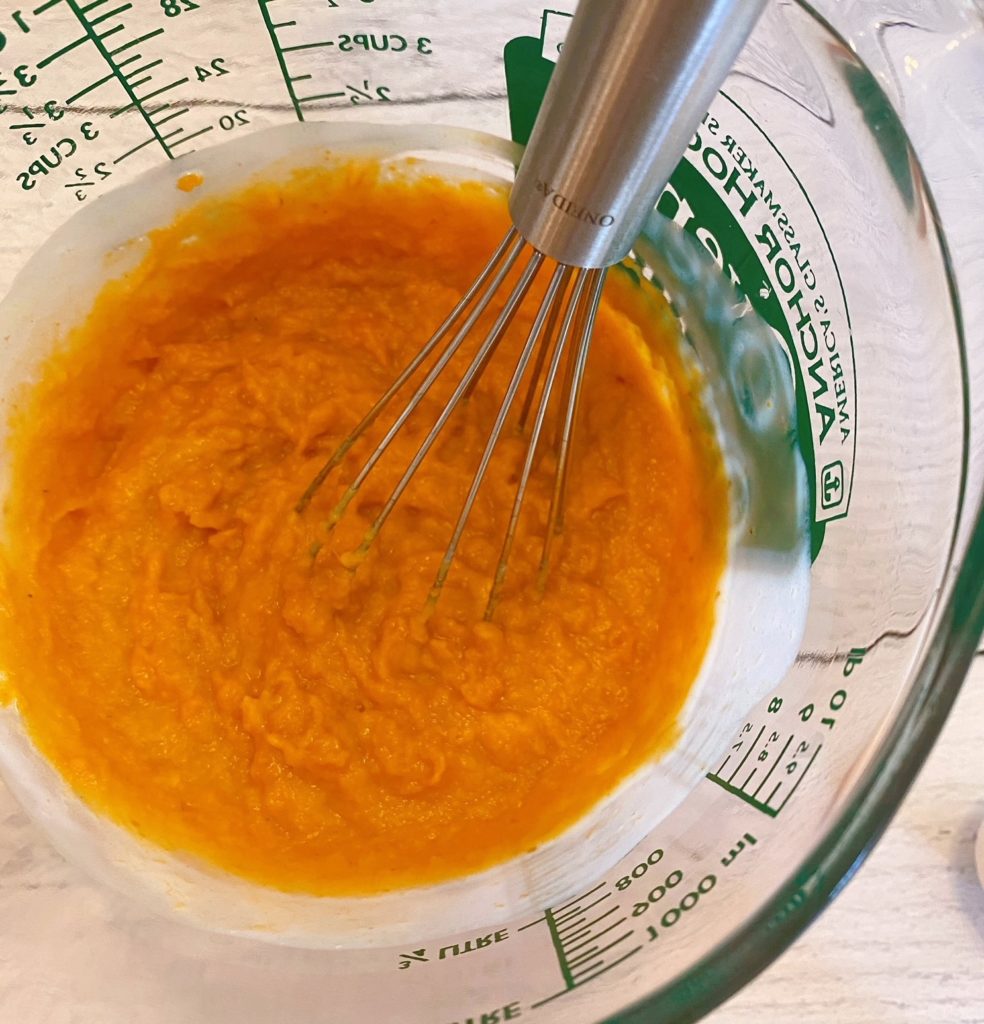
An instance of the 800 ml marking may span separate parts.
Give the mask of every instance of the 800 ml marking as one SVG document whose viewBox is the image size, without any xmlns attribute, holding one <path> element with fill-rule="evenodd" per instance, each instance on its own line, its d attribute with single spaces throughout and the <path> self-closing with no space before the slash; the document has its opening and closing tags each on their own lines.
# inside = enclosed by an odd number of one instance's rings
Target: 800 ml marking
<svg viewBox="0 0 984 1024">
<path fill-rule="evenodd" d="M 629 874 L 618 879 L 615 884 L 616 890 L 623 891 L 630 887 L 633 881 L 642 878 L 647 872 L 649 868 L 656 865 L 662 860 L 664 853 L 663 849 L 657 849 L 650 853 L 646 860 L 635 865 L 631 870 Z"/>
</svg>

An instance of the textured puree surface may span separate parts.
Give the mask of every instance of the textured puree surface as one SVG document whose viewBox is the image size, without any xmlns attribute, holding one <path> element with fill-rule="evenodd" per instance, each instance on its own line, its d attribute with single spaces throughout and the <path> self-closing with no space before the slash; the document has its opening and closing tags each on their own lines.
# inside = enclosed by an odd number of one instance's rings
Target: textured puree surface
<svg viewBox="0 0 984 1024">
<path fill-rule="evenodd" d="M 550 497 L 552 454 L 543 454 L 533 479 L 503 599 L 491 624 L 481 618 L 525 443 L 512 423 L 489 473 L 437 611 L 425 620 L 423 605 L 534 307 L 528 301 L 472 398 L 455 419 L 356 572 L 344 565 L 433 419 L 439 394 L 416 416 L 333 533 L 324 522 L 374 438 L 361 442 L 301 516 L 293 508 L 319 466 L 451 307 L 496 245 L 508 221 L 503 195 L 487 187 L 394 175 L 367 163 L 309 170 L 190 205 L 174 224 L 151 234 L 138 268 L 104 286 L 85 322 L 71 332 L 21 397 L 12 422 L 13 483 L 5 505 L 0 644 L 4 699 L 16 701 L 35 743 L 87 803 L 154 842 L 283 889 L 342 896 L 459 877 L 532 849 L 575 821 L 639 765 L 673 742 L 676 720 L 711 637 L 727 538 L 727 483 L 664 301 L 618 272 L 610 274 L 588 369 L 564 534 L 543 597 L 533 587 Z"/>
</svg>

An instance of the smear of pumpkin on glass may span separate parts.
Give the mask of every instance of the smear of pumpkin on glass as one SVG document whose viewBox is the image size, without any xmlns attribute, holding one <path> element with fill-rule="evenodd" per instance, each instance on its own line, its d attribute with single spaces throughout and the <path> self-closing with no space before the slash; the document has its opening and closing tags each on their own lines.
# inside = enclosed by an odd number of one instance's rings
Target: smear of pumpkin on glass
<svg viewBox="0 0 984 1024">
<path fill-rule="evenodd" d="M 587 375 L 565 531 L 542 599 L 533 585 L 550 496 L 552 454 L 544 454 L 532 484 L 504 598 L 491 624 L 481 617 L 526 440 L 510 432 L 489 473 L 437 612 L 425 621 L 420 612 L 538 296 L 525 304 L 502 350 L 354 574 L 343 566 L 434 417 L 437 392 L 331 534 L 324 523 L 370 437 L 300 517 L 293 506 L 322 462 L 444 316 L 491 253 L 508 220 L 503 195 L 488 186 L 399 177 L 366 162 L 304 172 L 200 203 L 152 236 L 138 268 L 103 287 L 86 321 L 70 332 L 21 399 L 13 423 L 3 554 L 0 665 L 35 744 L 90 806 L 165 848 L 190 853 L 247 878 L 287 890 L 344 895 L 436 882 L 485 868 L 534 848 L 569 826 L 643 762 L 674 741 L 676 720 L 709 644 L 726 550 L 729 499 L 722 463 L 663 299 L 610 274 Z"/>
</svg>

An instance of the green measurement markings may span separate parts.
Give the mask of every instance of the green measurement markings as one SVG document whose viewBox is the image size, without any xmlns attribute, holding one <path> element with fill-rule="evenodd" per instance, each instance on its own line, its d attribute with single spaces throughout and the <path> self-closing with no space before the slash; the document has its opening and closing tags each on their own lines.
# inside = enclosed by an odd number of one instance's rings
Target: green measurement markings
<svg viewBox="0 0 984 1024">
<path fill-rule="evenodd" d="M 634 934 L 619 906 L 611 902 L 612 895 L 604 882 L 561 907 L 546 910 L 543 917 L 522 927 L 521 931 L 542 923 L 546 923 L 555 950 L 565 988 L 531 1005 L 537 1008 L 601 976 L 639 951 L 643 946 L 626 947 L 626 940 L 632 939 Z"/>
<path fill-rule="evenodd" d="M 716 770 L 707 774 L 708 779 L 762 813 L 774 818 L 781 812 L 800 784 L 822 748 L 822 743 L 810 744 L 800 741 L 794 734 L 771 731 L 768 726 L 761 726 L 752 739 L 752 732 L 742 735 Z"/>
<path fill-rule="evenodd" d="M 260 10 L 274 49 L 286 88 L 298 120 L 304 122 L 304 117 L 300 101 L 294 86 L 296 79 L 291 77 L 287 64 L 284 50 L 281 46 L 277 34 L 277 28 L 290 26 L 296 24 L 295 22 L 276 23 L 270 15 L 269 4 L 275 0 L 258 0 Z M 303 79 L 311 76 L 302 76 Z"/>
<path fill-rule="evenodd" d="M 370 90 L 370 82 L 364 81 L 363 88 L 347 84 L 342 89 L 309 95 L 300 95 L 296 84 L 312 80 L 313 74 L 291 75 L 287 54 L 294 52 L 321 49 L 327 50 L 336 47 L 336 42 L 332 40 L 309 41 L 291 45 L 282 45 L 277 30 L 298 26 L 295 20 L 275 21 L 269 6 L 277 0 L 257 0 L 273 46 L 286 88 L 298 120 L 305 121 L 303 110 L 304 104 L 330 99 L 342 100 L 348 98 L 353 102 L 381 100 L 389 100 L 388 91 L 385 87 L 377 89 L 375 96 Z"/>
<path fill-rule="evenodd" d="M 111 119 L 133 110 L 141 116 L 151 132 L 150 137 L 116 158 L 113 163 L 118 163 L 150 144 L 157 143 L 169 159 L 174 159 L 173 148 L 210 129 L 177 139 L 185 130 L 179 126 L 163 134 L 160 129 L 163 122 L 188 111 L 183 110 L 155 122 L 155 115 L 170 106 L 166 102 L 151 110 L 145 105 L 150 101 L 187 82 L 187 77 L 178 79 L 141 96 L 136 90 L 152 82 L 152 72 L 164 63 L 163 59 L 145 60 L 139 52 L 133 52 L 133 48 L 164 33 L 164 28 L 160 27 L 117 45 L 119 39 L 113 39 L 111 44 L 106 41 L 126 31 L 123 23 L 103 27 L 103 23 L 126 14 L 134 7 L 132 3 L 113 4 L 108 0 L 98 0 L 82 5 L 76 0 L 50 0 L 35 10 L 37 15 L 61 2 L 66 3 L 83 29 L 83 35 L 63 46 L 38 62 L 37 67 L 42 70 L 85 43 L 91 43 L 108 66 L 109 73 L 88 84 L 66 99 L 65 106 L 70 106 L 98 88 L 115 79 L 123 89 L 129 102 L 109 115 Z"/>
</svg>

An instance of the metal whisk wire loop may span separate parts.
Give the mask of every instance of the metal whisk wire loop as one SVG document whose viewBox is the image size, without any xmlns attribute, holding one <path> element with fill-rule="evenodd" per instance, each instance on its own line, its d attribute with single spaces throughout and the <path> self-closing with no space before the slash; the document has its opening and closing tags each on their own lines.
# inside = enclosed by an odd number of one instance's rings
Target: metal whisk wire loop
<svg viewBox="0 0 984 1024">
<path fill-rule="evenodd" d="M 501 596 L 529 481 L 544 435 L 544 427 L 566 354 L 567 358 L 558 410 L 556 473 L 538 579 L 540 586 L 544 584 L 555 537 L 562 529 L 572 441 L 584 371 L 606 271 L 556 264 L 517 360 L 430 591 L 426 605 L 432 610 L 444 588 L 471 512 L 524 380 L 529 379 L 517 427 L 522 433 L 529 427 L 528 443 L 505 536 L 486 605 L 485 618 L 490 620 Z M 332 530 L 404 426 L 429 393 L 491 305 L 527 248 L 530 256 L 436 418 L 355 551 L 343 559 L 352 568 L 362 560 L 451 417 L 473 391 L 545 263 L 544 255 L 528 246 L 515 229 L 510 229 L 488 264 L 441 325 L 321 467 L 298 502 L 295 511 L 302 514 L 329 475 L 433 354 L 440 353 L 330 512 L 325 527 Z"/>
</svg>

